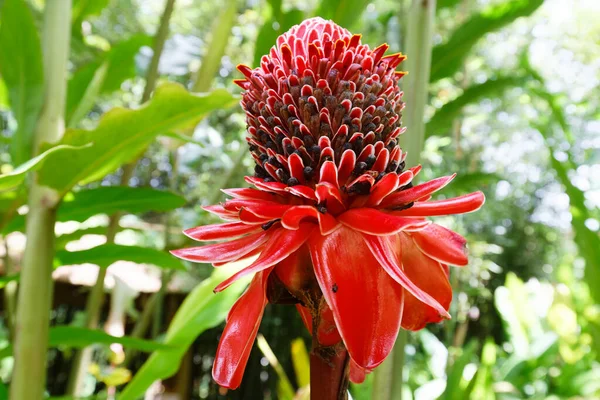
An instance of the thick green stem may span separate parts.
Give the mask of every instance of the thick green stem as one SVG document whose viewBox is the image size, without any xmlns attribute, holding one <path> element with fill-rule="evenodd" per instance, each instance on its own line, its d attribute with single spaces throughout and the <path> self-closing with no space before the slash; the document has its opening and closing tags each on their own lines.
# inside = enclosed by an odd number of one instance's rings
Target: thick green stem
<svg viewBox="0 0 600 400">
<path fill-rule="evenodd" d="M 56 191 L 37 185 L 35 176 L 29 194 L 29 208 L 26 227 L 27 242 L 22 265 L 20 286 L 16 319 L 14 352 L 15 364 L 10 391 L 10 400 L 41 400 L 44 396 L 46 372 L 46 359 L 50 311 L 52 300 L 52 282 L 51 275 L 53 267 L 56 211 L 60 199 Z M 37 153 L 40 144 L 47 142 L 53 143 L 59 140 L 64 133 L 64 113 L 66 94 L 67 67 L 70 42 L 71 0 L 47 0 L 45 9 L 43 35 L 44 47 L 45 97 L 44 104 L 37 127 L 35 140 Z"/>
<path fill-rule="evenodd" d="M 411 8 L 407 18 L 408 24 L 406 43 L 406 53 L 408 57 L 406 67 L 409 74 L 405 77 L 404 98 L 406 105 L 403 118 L 407 131 L 400 139 L 401 146 L 407 154 L 406 165 L 410 167 L 418 165 L 423 147 L 425 134 L 424 111 L 428 96 L 428 87 L 430 75 L 432 44 L 432 35 L 435 17 L 436 0 L 413 0 Z M 375 373 L 373 391 L 373 400 L 401 400 L 403 387 L 404 350 L 407 338 L 407 333 L 401 329 L 393 350 L 386 360 Z M 409 309 L 403 312 L 411 312 Z"/>
</svg>

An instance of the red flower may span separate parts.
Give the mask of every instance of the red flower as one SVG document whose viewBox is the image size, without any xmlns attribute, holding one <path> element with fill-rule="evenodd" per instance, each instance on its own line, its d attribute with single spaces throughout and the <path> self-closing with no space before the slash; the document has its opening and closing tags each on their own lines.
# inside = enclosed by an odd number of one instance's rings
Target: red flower
<svg viewBox="0 0 600 400">
<path fill-rule="evenodd" d="M 247 114 L 249 150 L 256 162 L 255 175 L 245 180 L 256 188 L 224 189 L 231 198 L 223 204 L 204 208 L 229 222 L 193 228 L 184 233 L 195 240 L 224 242 L 174 251 L 177 256 L 190 261 L 212 263 L 216 266 L 258 255 L 253 263 L 220 284 L 215 290 L 220 292 L 244 275 L 255 274 L 250 286 L 231 309 L 218 349 L 212 375 L 221 386 L 238 388 L 267 303 L 295 303 L 308 328 L 317 323 L 316 337 L 320 345 L 328 346 L 343 342 L 352 360 L 351 379 L 360 380 L 366 372 L 378 366 L 390 352 L 400 328 L 416 330 L 447 317 L 452 294 L 448 278 L 448 265 L 467 265 L 466 240 L 456 233 L 428 221 L 425 217 L 472 212 L 484 203 L 483 193 L 478 192 L 453 199 L 430 201 L 431 195 L 451 181 L 454 175 L 413 186 L 411 182 L 420 170 L 420 166 L 405 169 L 403 154 L 395 139 L 402 133 L 400 120 L 403 103 L 397 81 L 405 74 L 394 70 L 406 57 L 400 54 L 384 55 L 388 47 L 384 44 L 372 50 L 359 42 L 361 38 L 330 22 L 315 18 L 304 22 L 280 37 L 268 56 L 262 57 L 260 68 L 237 67 L 246 78 L 235 82 L 244 89 L 242 105 Z"/>
</svg>

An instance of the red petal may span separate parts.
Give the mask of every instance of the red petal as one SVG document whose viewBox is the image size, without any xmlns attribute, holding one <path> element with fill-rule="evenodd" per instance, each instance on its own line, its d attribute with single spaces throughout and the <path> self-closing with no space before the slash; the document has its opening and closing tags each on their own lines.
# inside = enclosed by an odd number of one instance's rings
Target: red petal
<svg viewBox="0 0 600 400">
<path fill-rule="evenodd" d="M 311 257 L 317 279 L 327 302 L 333 312 L 336 324 L 352 359 L 363 368 L 373 368 L 382 362 L 391 350 L 399 330 L 403 300 L 403 290 L 379 265 L 364 242 L 361 235 L 347 228 L 342 228 L 327 236 L 313 236 L 309 242 Z"/>
<path fill-rule="evenodd" d="M 288 160 L 288 164 L 291 176 L 297 179 L 300 183 L 304 183 L 305 179 L 304 178 L 304 164 L 301 157 L 298 154 L 294 153 L 289 156 Z"/>
<path fill-rule="evenodd" d="M 230 189 L 222 189 L 222 192 L 234 198 L 240 199 L 255 200 L 277 201 L 278 199 L 277 195 L 271 192 L 267 192 L 252 188 L 234 188 Z"/>
<path fill-rule="evenodd" d="M 240 258 L 249 253 L 267 241 L 271 233 L 262 231 L 236 240 L 227 242 L 170 251 L 172 254 L 182 259 L 194 262 L 208 262 L 212 263 L 217 262 L 225 262 Z"/>
<path fill-rule="evenodd" d="M 378 182 L 374 185 L 372 189 L 367 202 L 366 203 L 367 206 L 375 206 L 379 205 L 382 200 L 391 193 L 397 189 L 399 180 L 399 176 L 394 173 L 388 173 Z"/>
<path fill-rule="evenodd" d="M 373 208 L 353 208 L 338 216 L 339 222 L 357 231 L 373 235 L 381 235 L 386 236 L 395 234 L 409 227 L 418 227 L 425 226 L 428 222 L 420 219 L 408 218 L 404 218 L 379 211 Z"/>
<path fill-rule="evenodd" d="M 337 169 L 333 161 L 325 161 L 321 167 L 319 183 L 327 182 L 331 184 L 337 188 L 339 187 Z"/>
<path fill-rule="evenodd" d="M 246 224 L 238 222 L 231 222 L 229 223 L 208 225 L 192 228 L 184 231 L 183 233 L 192 239 L 200 241 L 205 241 L 230 239 L 251 233 L 257 232 L 261 230 L 260 226 Z"/>
<path fill-rule="evenodd" d="M 397 254 L 399 243 L 397 237 L 382 237 L 367 235 L 363 235 L 364 240 L 370 250 L 375 258 L 384 270 L 410 294 L 437 311 L 441 315 L 445 317 L 450 318 L 446 308 L 442 305 L 434 298 L 422 289 L 408 277 L 404 270 L 405 266 L 398 259 Z M 416 265 L 411 268 L 418 268 Z"/>
<path fill-rule="evenodd" d="M 217 350 L 212 372 L 214 380 L 221 386 L 231 389 L 236 389 L 240 385 L 251 350 L 254 343 L 267 301 L 266 292 L 266 284 L 270 271 L 262 271 L 257 274 L 244 294 L 238 299 L 229 312 L 226 325 L 221 337 Z"/>
<path fill-rule="evenodd" d="M 321 235 L 325 236 L 332 233 L 336 230 L 342 226 L 330 213 L 322 213 L 318 212 L 318 218 L 320 230 Z"/>
<path fill-rule="evenodd" d="M 452 176 L 441 177 L 393 194 L 387 197 L 381 204 L 382 207 L 392 207 L 406 204 L 423 198 L 430 195 L 446 186 L 449 182 L 453 180 L 456 174 L 450 175 Z"/>
<path fill-rule="evenodd" d="M 245 181 L 257 187 L 258 189 L 275 193 L 283 192 L 288 186 L 280 182 L 264 182 L 264 180 L 259 178 L 245 176 Z"/>
<path fill-rule="evenodd" d="M 304 244 L 316 227 L 314 224 L 302 224 L 298 230 L 289 230 L 282 228 L 276 229 L 259 257 L 249 266 L 241 270 L 219 284 L 214 291 L 217 292 L 224 290 L 240 278 L 249 274 L 258 272 L 274 265 L 278 263 L 300 248 Z"/>
<path fill-rule="evenodd" d="M 350 176 L 355 167 L 356 161 L 356 155 L 354 151 L 350 149 L 346 149 L 343 153 L 339 163 L 338 172 L 338 179 L 341 184 L 344 185 Z"/>
<path fill-rule="evenodd" d="M 423 254 L 408 236 L 404 234 L 399 235 L 402 245 L 402 262 L 406 275 L 419 287 L 432 296 L 448 311 L 452 298 L 452 290 L 447 276 L 442 266 L 436 261 Z M 406 293 L 405 300 L 405 310 L 402 322 L 402 328 L 409 330 L 419 330 L 425 327 L 429 323 L 435 323 L 439 322 L 444 318 L 437 311 L 421 302 L 409 293 Z"/>
<path fill-rule="evenodd" d="M 249 211 L 255 215 L 261 217 L 268 219 L 277 219 L 282 217 L 282 216 L 292 205 L 260 200 L 244 200 L 234 199 L 232 200 L 228 200 L 225 204 L 225 209 L 234 209 L 239 210 L 243 208 Z"/>
<path fill-rule="evenodd" d="M 328 182 L 323 182 L 316 185 L 316 194 L 319 204 L 326 204 L 327 209 L 336 215 L 342 212 L 346 209 L 342 196 L 338 187 Z"/>
<path fill-rule="evenodd" d="M 301 222 L 308 218 L 313 218 L 316 223 L 318 216 L 318 212 L 315 207 L 311 206 L 295 206 L 286 211 L 282 217 L 281 222 L 282 226 L 287 229 L 294 230 L 299 229 Z"/>
<path fill-rule="evenodd" d="M 363 368 L 362 368 L 351 359 L 350 362 L 350 368 L 349 377 L 351 382 L 358 384 L 362 383 L 365 381 L 367 373 L 368 373 L 372 372 L 367 370 Z"/>
<path fill-rule="evenodd" d="M 418 248 L 430 257 L 442 263 L 463 266 L 468 264 L 468 256 L 466 246 L 467 240 L 457 233 L 436 224 L 430 224 L 425 228 L 411 235 Z"/>
<path fill-rule="evenodd" d="M 450 199 L 424 202 L 417 202 L 411 207 L 405 210 L 391 212 L 395 215 L 402 216 L 414 216 L 418 217 L 446 215 L 466 213 L 476 211 L 482 206 L 485 201 L 485 195 L 481 192 L 475 192 L 470 194 Z"/>
<path fill-rule="evenodd" d="M 258 216 L 250 211 L 244 208 L 242 208 L 238 213 L 238 219 L 247 224 L 260 225 L 262 225 L 271 221 L 271 219 Z"/>
<path fill-rule="evenodd" d="M 219 205 L 211 205 L 209 206 L 203 206 L 202 209 L 215 215 L 219 216 L 221 219 L 231 221 L 235 221 L 239 220 L 237 213 L 238 212 L 233 212 L 225 209 L 223 206 Z"/>
<path fill-rule="evenodd" d="M 296 186 L 291 186 L 286 189 L 286 191 L 294 195 L 301 197 L 303 197 L 310 200 L 317 201 L 317 198 L 314 189 L 311 188 L 307 186 L 299 185 L 294 185 Z"/>
</svg>

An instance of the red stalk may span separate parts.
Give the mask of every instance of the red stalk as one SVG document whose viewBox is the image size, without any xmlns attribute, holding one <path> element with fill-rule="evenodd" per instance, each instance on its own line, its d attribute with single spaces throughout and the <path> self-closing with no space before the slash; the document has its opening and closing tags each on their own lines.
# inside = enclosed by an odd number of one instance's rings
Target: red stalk
<svg viewBox="0 0 600 400">
<path fill-rule="evenodd" d="M 342 341 L 332 346 L 324 346 L 319 343 L 316 335 L 317 329 L 313 329 L 313 343 L 310 355 L 310 396 L 311 400 L 347 400 L 348 387 L 349 383 L 349 355 Z M 313 326 L 319 326 L 316 317 L 313 321 Z"/>
</svg>

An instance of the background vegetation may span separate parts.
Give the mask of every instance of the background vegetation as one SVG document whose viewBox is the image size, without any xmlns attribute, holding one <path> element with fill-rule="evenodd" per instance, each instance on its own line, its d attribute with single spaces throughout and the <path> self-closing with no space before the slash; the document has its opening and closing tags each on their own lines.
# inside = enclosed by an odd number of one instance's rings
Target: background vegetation
<svg viewBox="0 0 600 400">
<path fill-rule="evenodd" d="M 255 66 L 280 34 L 307 17 L 320 15 L 363 35 L 363 41 L 373 46 L 386 41 L 394 52 L 415 48 L 417 66 L 431 58 L 429 76 L 408 70 L 422 81 L 410 90 L 410 98 L 423 98 L 423 113 L 408 117 L 406 137 L 423 130 L 422 179 L 458 172 L 458 177 L 441 195 L 452 196 L 481 188 L 488 201 L 478 213 L 440 221 L 468 237 L 471 255 L 469 266 L 451 271 L 455 293 L 450 321 L 408 336 L 404 350 L 403 399 L 600 399 L 600 95 L 600 4 L 595 0 L 428 0 L 433 13 L 424 16 L 433 26 L 432 46 L 415 46 L 419 25 L 411 31 L 411 1 L 277 0 L 72 0 L 0 0 L 0 286 L 3 290 L 0 335 L 0 398 L 25 399 L 14 393 L 36 393 L 36 384 L 52 398 L 149 398 L 291 399 L 308 384 L 306 353 L 309 338 L 295 312 L 287 306 L 269 306 L 241 388 L 235 392 L 220 391 L 209 375 L 225 313 L 244 288 L 243 282 L 216 296 L 211 288 L 229 272 L 206 265 L 187 265 L 167 255 L 166 250 L 188 245 L 180 230 L 212 221 L 199 207 L 222 200 L 221 188 L 244 186 L 243 177 L 252 170 L 246 147 L 244 116 L 238 104 L 237 63 Z M 364 384 L 351 387 L 353 399 L 390 398 L 391 390 L 373 373 Z M 15 334 L 17 317 L 31 328 Z M 18 362 L 26 342 L 27 356 L 31 363 Z M 46 351 L 45 330 L 51 320 Z"/>
</svg>

